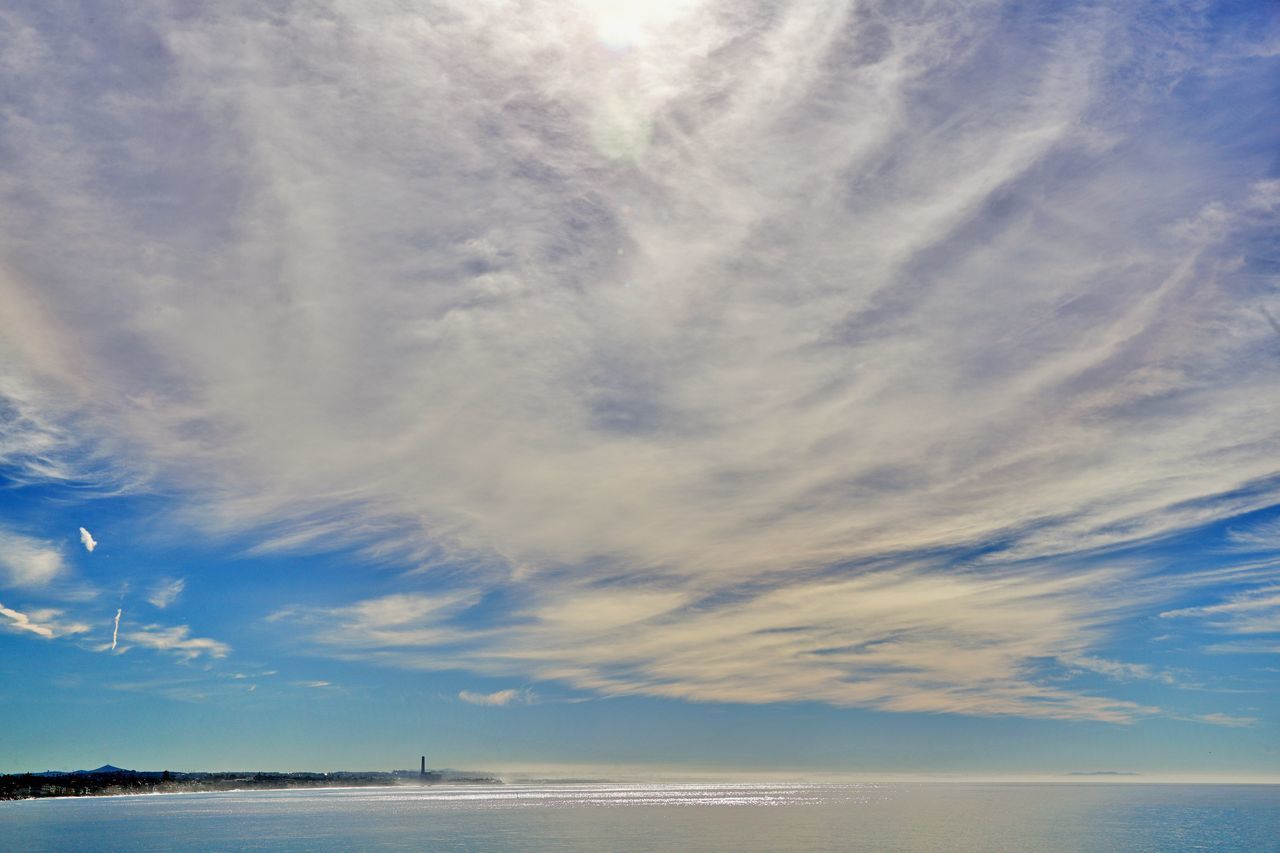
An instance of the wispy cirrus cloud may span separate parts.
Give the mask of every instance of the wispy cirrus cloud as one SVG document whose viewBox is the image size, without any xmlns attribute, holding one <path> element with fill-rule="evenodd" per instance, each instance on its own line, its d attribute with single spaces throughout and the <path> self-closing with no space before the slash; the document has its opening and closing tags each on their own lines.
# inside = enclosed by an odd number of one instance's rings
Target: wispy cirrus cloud
<svg viewBox="0 0 1280 853">
<path fill-rule="evenodd" d="M 1221 631 L 1240 634 L 1257 634 L 1280 633 L 1280 584 L 1258 587 L 1234 593 L 1217 603 L 1162 612 L 1159 617 L 1166 619 L 1194 619 L 1202 621 L 1207 627 Z"/>
<path fill-rule="evenodd" d="M 231 647 L 226 643 L 209 638 L 191 636 L 191 628 L 186 625 L 167 626 L 151 624 L 128 631 L 123 639 L 131 645 L 170 653 L 182 660 L 189 661 L 204 656 L 211 658 L 221 658 L 230 653 Z"/>
<path fill-rule="evenodd" d="M 1214 643 L 1205 647 L 1206 652 L 1225 654 L 1262 654 L 1273 655 L 1280 654 L 1280 642 L 1272 640 L 1237 640 Z"/>
<path fill-rule="evenodd" d="M 482 706 L 501 707 L 532 704 L 537 703 L 537 696 L 532 690 L 526 689 L 509 688 L 489 693 L 482 693 L 466 690 L 459 691 L 458 698 L 465 703 Z"/>
<path fill-rule="evenodd" d="M 36 383 L 20 379 L 9 372 L 0 372 L 0 468 L 16 483 L 75 479 L 76 473 L 68 460 L 68 451 L 74 448 L 75 441 L 56 421 L 67 412 Z M 0 292 L 4 293 L 6 306 L 11 308 L 0 321 L 0 353 L 12 356 L 14 364 L 18 357 L 12 346 L 19 333 L 13 326 L 15 318 L 38 311 L 34 303 L 13 288 L 0 284 Z"/>
<path fill-rule="evenodd" d="M 1077 655 L 1072 656 L 1059 656 L 1059 661 L 1068 667 L 1096 673 L 1118 680 L 1152 680 L 1172 685 L 1178 682 L 1173 674 L 1150 665 L 1118 661 L 1101 658 Z"/>
<path fill-rule="evenodd" d="M 318 645 L 408 665 L 464 664 L 489 673 L 557 679 L 580 689 L 721 701 L 813 700 L 891 709 L 1131 720 L 1149 709 L 1040 681 L 1038 660 L 1090 660 L 1123 606 L 1166 608 L 1159 596 L 1127 591 L 1122 568 L 1098 573 L 1076 555 L 1180 532 L 1279 501 L 1280 367 L 1263 307 L 1280 311 L 1276 290 L 1248 269 L 1253 249 L 1277 224 L 1271 145 L 1219 144 L 1271 133 L 1232 98 L 1260 102 L 1276 60 L 1256 44 L 1207 36 L 1201 6 L 1075 7 L 1051 14 L 1001 2 L 920 10 L 894 3 L 686 4 L 619 22 L 596 9 L 528 0 L 450 10 L 448 26 L 395 2 L 288 8 L 268 27 L 253 3 L 187 16 L 147 3 L 88 27 L 7 10 L 0 61 L 20 100 L 0 177 L 0 205 L 15 209 L 0 262 L 4 463 L 49 478 L 90 457 L 118 478 L 148 477 L 185 496 L 180 521 L 212 531 L 258 530 L 261 550 L 364 544 L 381 560 L 466 567 L 448 606 L 413 592 L 281 615 L 313 622 Z M 473 622 L 460 617 L 483 595 L 523 602 Z M 75 322 L 92 293 L 95 323 Z"/>
<path fill-rule="evenodd" d="M 185 589 L 185 578 L 171 579 L 166 579 L 161 580 L 153 586 L 147 596 L 147 601 L 158 609 L 165 609 L 175 602 L 181 595 Z"/>
<path fill-rule="evenodd" d="M 1159 709 L 1073 691 L 1038 675 L 1040 660 L 1089 647 L 1118 609 L 1134 605 L 1132 597 L 1113 597 L 1109 607 L 1086 612 L 1081 605 L 1106 588 L 1115 596 L 1133 583 L 1126 574 L 1100 571 L 1059 578 L 1049 574 L 944 573 L 921 568 L 869 572 L 859 576 L 767 587 L 718 601 L 685 591 L 624 587 L 579 589 L 571 595 L 528 592 L 547 601 L 513 610 L 486 630 L 463 625 L 464 609 L 446 610 L 424 595 L 418 608 L 408 605 L 413 596 L 399 596 L 392 616 L 379 599 L 344 608 L 292 613 L 286 618 L 321 627 L 309 639 L 336 657 L 431 669 L 465 666 L 494 675 L 526 675 L 608 695 L 638 694 L 701 701 L 760 703 L 801 699 L 890 710 L 1132 721 Z"/>
<path fill-rule="evenodd" d="M 1210 713 L 1193 716 L 1194 721 L 1231 728 L 1247 728 L 1256 725 L 1259 720 L 1255 717 L 1238 716 L 1221 713 Z"/>
<path fill-rule="evenodd" d="M 1269 521 L 1231 530 L 1228 536 L 1229 542 L 1238 550 L 1246 552 L 1264 552 L 1273 551 L 1280 552 L 1280 519 L 1274 519 Z"/>
</svg>

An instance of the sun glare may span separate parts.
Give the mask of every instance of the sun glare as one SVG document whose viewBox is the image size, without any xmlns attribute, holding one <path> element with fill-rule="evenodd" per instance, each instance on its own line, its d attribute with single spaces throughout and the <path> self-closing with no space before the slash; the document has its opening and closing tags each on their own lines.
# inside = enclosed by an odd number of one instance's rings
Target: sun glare
<svg viewBox="0 0 1280 853">
<path fill-rule="evenodd" d="M 583 0 L 583 5 L 594 18 L 597 37 L 606 48 L 615 51 L 624 51 L 640 47 L 650 40 L 655 30 L 674 21 L 691 10 L 696 4 L 694 0 L 592 0 Z"/>
</svg>

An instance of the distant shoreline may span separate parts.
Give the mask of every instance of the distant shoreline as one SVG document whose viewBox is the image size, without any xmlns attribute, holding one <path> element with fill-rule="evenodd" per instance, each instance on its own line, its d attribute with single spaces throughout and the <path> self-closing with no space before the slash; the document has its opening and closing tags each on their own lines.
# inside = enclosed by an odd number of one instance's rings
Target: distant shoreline
<svg viewBox="0 0 1280 853">
<path fill-rule="evenodd" d="M 388 783 L 361 785 L 328 785 L 277 787 L 257 787 L 217 789 L 194 788 L 179 790 L 119 792 L 100 792 L 80 794 L 62 794 L 0 798 L 0 802 L 11 802 L 45 800 L 75 800 L 91 798 L 108 798 L 185 796 L 194 794 L 225 793 L 257 793 L 311 790 L 358 790 L 388 788 L 420 788 L 477 785 L 504 785 L 508 784 L 498 779 L 435 783 L 428 785 L 421 785 L 402 783 Z"/>
<path fill-rule="evenodd" d="M 457 785 L 502 785 L 502 780 L 487 776 L 433 772 L 424 777 L 417 774 L 380 772 L 290 773 L 257 772 L 253 773 L 182 773 L 122 771 L 109 773 L 31 774 L 0 775 L 0 800 L 59 799 L 99 796 L 144 796 L 168 794 L 303 790 L 308 789 L 346 789 L 396 787 L 412 788 Z"/>
</svg>

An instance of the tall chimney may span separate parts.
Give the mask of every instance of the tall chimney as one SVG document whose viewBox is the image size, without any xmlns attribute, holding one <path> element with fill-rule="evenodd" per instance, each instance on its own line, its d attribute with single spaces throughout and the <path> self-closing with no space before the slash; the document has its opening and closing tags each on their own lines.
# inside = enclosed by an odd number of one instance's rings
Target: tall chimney
<svg viewBox="0 0 1280 853">
<path fill-rule="evenodd" d="M 425 776 L 425 755 L 421 757 L 420 775 Z"/>
</svg>

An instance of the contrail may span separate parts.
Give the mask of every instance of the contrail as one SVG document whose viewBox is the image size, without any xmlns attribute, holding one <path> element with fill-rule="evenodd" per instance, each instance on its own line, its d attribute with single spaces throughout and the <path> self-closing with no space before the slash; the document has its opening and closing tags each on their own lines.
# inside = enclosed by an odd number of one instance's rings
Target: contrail
<svg viewBox="0 0 1280 853">
<path fill-rule="evenodd" d="M 111 650 L 115 650 L 117 645 L 119 624 L 122 613 L 122 608 L 118 608 L 114 621 L 113 636 L 111 646 Z"/>
</svg>

